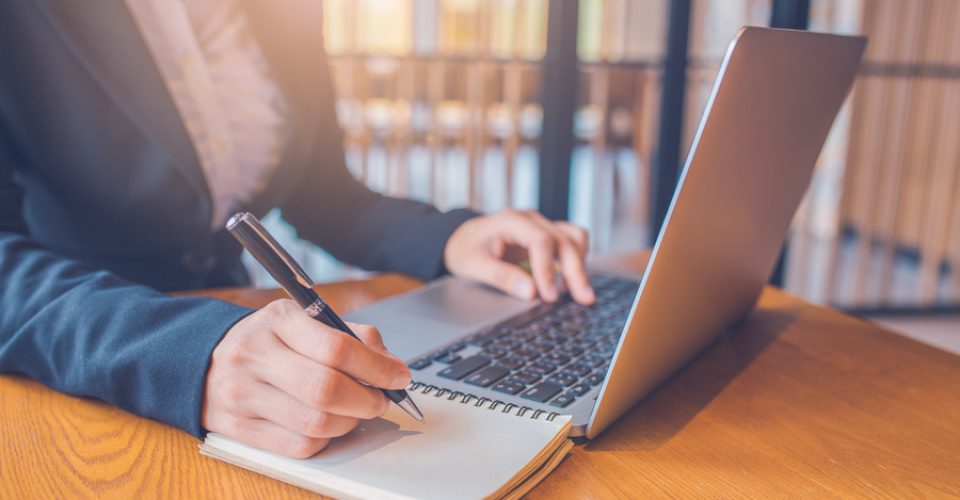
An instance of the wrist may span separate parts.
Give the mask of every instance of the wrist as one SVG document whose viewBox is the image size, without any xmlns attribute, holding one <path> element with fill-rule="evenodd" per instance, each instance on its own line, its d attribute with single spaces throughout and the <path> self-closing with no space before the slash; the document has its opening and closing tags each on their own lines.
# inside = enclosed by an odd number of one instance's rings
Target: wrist
<svg viewBox="0 0 960 500">
<path fill-rule="evenodd" d="M 457 266 L 457 262 L 463 251 L 463 242 L 468 236 L 473 235 L 476 230 L 477 221 L 481 219 L 483 215 L 467 209 L 458 209 L 457 212 L 461 219 L 456 225 L 451 228 L 450 232 L 445 241 L 437 276 L 441 276 L 455 272 Z"/>
</svg>

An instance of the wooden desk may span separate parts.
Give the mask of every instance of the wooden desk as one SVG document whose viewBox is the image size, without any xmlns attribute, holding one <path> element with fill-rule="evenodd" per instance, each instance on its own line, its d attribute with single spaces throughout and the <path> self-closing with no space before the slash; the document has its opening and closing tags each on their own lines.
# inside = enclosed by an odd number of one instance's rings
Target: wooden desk
<svg viewBox="0 0 960 500">
<path fill-rule="evenodd" d="M 595 441 L 576 447 L 570 457 L 530 496 L 539 498 L 570 497 L 823 497 L 834 496 L 879 497 L 960 496 L 960 358 L 822 307 L 814 306 L 770 288 L 761 297 L 758 308 L 739 328 L 722 338 Z M 196 440 L 186 434 L 96 402 L 61 395 L 23 378 L 2 376 L 0 386 L 0 498 L 99 496 L 126 497 L 308 497 L 308 492 L 198 455 Z M 419 282 L 392 274 L 366 280 L 324 285 L 320 292 L 343 311 L 416 287 Z M 282 295 L 276 291 L 222 290 L 204 294 L 256 307 Z M 604 265 L 637 272 L 644 260 L 635 256 Z"/>
</svg>

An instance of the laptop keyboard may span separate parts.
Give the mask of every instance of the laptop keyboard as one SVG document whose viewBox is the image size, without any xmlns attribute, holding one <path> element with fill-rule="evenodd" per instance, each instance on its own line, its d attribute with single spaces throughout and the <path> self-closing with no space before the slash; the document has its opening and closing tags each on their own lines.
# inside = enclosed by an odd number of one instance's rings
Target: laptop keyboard
<svg viewBox="0 0 960 500">
<path fill-rule="evenodd" d="M 554 304 L 543 304 L 531 310 L 474 334 L 466 339 L 422 357 L 408 365 L 413 370 L 423 370 L 437 364 L 448 365 L 437 374 L 441 377 L 466 383 L 561 408 L 568 406 L 603 381 L 634 299 L 639 282 L 610 276 L 594 275 L 589 278 L 597 296 L 593 306 L 583 306 L 574 302 L 568 293 Z"/>
</svg>

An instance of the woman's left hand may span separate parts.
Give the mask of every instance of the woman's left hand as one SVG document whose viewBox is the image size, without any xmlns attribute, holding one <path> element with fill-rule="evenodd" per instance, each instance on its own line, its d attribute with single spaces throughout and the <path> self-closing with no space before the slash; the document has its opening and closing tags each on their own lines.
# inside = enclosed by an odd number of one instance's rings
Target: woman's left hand
<svg viewBox="0 0 960 500">
<path fill-rule="evenodd" d="M 588 250 L 588 233 L 584 229 L 566 222 L 550 221 L 536 211 L 518 211 L 507 209 L 497 213 L 468 220 L 454 231 L 447 242 L 444 253 L 445 265 L 452 274 L 482 282 L 522 299 L 532 299 L 538 295 L 546 302 L 553 302 L 560 298 L 554 275 L 558 269 L 572 296 L 579 303 L 587 305 L 594 303 L 595 295 L 589 283 L 585 269 L 585 257 Z M 525 272 L 518 264 L 526 259 L 529 263 L 530 273 Z"/>
</svg>

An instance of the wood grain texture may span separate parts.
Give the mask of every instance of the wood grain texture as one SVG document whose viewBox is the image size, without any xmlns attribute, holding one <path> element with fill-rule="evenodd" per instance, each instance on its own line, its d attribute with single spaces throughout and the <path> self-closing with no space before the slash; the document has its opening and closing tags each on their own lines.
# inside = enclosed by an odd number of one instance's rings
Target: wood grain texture
<svg viewBox="0 0 960 500">
<path fill-rule="evenodd" d="M 811 305 L 774 289 L 767 289 L 752 316 L 715 343 L 594 442 L 577 446 L 571 456 L 529 496 L 536 498 L 573 497 L 854 497 L 887 498 L 960 496 L 960 357 L 939 351 L 826 308 Z M 311 497 L 310 493 L 197 454 L 198 441 L 184 433 L 97 402 L 62 395 L 22 378 L 0 376 L 0 498 L 131 497 L 247 498 Z M 343 312 L 419 285 L 417 281 L 391 274 L 357 281 L 320 286 L 320 293 Z M 283 295 L 277 291 L 215 290 L 202 294 L 257 307 Z M 602 263 L 602 267 L 639 272 L 643 258 L 630 256 Z"/>
</svg>

